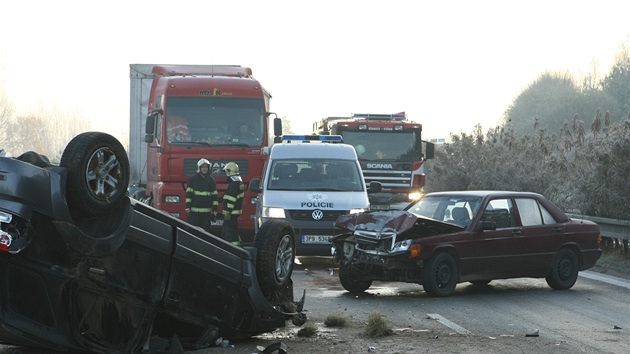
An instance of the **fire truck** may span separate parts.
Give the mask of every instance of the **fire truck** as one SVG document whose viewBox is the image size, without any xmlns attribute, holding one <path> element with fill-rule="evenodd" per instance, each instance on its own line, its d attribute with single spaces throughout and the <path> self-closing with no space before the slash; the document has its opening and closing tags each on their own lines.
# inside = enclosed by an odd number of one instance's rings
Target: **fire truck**
<svg viewBox="0 0 630 354">
<path fill-rule="evenodd" d="M 349 117 L 327 117 L 313 125 L 313 133 L 319 134 L 341 135 L 345 143 L 353 145 L 357 153 L 366 183 L 377 181 L 381 183 L 382 192 L 368 194 L 372 210 L 378 210 L 401 209 L 411 201 L 419 198 L 425 183 L 424 162 L 434 157 L 434 144 L 422 140 L 422 125 L 408 120 L 405 112 L 394 114 L 354 114 Z"/>
<path fill-rule="evenodd" d="M 268 157 L 271 125 L 281 134 L 281 123 L 277 116 L 271 124 L 269 106 L 271 96 L 252 75 L 252 69 L 236 65 L 176 65 L 130 64 L 130 131 L 129 154 L 131 169 L 130 192 L 134 198 L 139 199 L 175 217 L 186 220 L 185 204 L 187 183 L 190 176 L 196 173 L 198 160 L 204 158 L 210 161 L 210 170 L 217 183 L 220 206 L 222 197 L 227 187 L 227 178 L 222 168 L 230 161 L 237 163 L 245 186 L 245 193 L 243 201 L 243 215 L 239 220 L 240 235 L 245 244 L 254 238 L 255 194 L 248 189 L 250 179 L 262 176 L 263 166 Z M 219 218 L 212 226 L 212 233 L 219 235 L 223 220 Z"/>
</svg>

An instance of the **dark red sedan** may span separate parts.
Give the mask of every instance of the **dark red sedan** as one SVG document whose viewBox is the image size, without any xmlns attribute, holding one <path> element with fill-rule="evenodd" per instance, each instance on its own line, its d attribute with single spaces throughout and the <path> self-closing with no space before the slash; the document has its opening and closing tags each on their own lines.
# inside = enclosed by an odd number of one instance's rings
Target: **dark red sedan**
<svg viewBox="0 0 630 354">
<path fill-rule="evenodd" d="M 343 231 L 332 239 L 336 260 L 340 263 L 339 276 L 342 287 L 351 292 L 361 292 L 367 290 L 375 280 L 420 283 L 429 296 L 451 296 L 458 283 L 465 282 L 484 285 L 495 279 L 524 277 L 545 278 L 550 287 L 557 289 L 569 289 L 575 284 L 579 271 L 593 267 L 601 255 L 599 227 L 595 223 L 585 220 L 572 219 L 543 196 L 536 193 L 496 191 L 459 191 L 429 193 L 403 211 L 372 212 L 340 216 L 335 225 Z"/>
</svg>

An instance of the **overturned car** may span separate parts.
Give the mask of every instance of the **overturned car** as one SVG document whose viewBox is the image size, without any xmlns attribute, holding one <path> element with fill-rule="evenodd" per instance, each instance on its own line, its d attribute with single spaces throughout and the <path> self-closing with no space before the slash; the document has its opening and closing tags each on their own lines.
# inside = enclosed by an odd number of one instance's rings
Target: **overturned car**
<svg viewBox="0 0 630 354">
<path fill-rule="evenodd" d="M 293 230 L 288 223 L 276 220 L 262 225 L 255 239 L 254 247 L 241 248 L 128 197 L 125 191 L 129 181 L 129 164 L 125 150 L 117 140 L 108 134 L 90 132 L 77 135 L 64 150 L 59 166 L 50 165 L 46 159 L 33 152 L 14 158 L 0 157 L 0 343 L 57 350 L 86 350 L 104 353 L 125 353 L 150 352 L 158 340 L 176 338 L 185 348 L 202 348 L 212 345 L 219 336 L 230 339 L 255 335 L 284 327 L 288 319 L 301 326 L 307 319 L 302 313 L 304 293 L 299 301 L 294 301 L 291 277 L 295 252 Z"/>
<path fill-rule="evenodd" d="M 429 296 L 451 296 L 459 282 L 470 282 L 475 285 L 485 285 L 496 279 L 523 277 L 545 278 L 552 289 L 570 289 L 577 280 L 578 272 L 593 267 L 601 254 L 599 228 L 595 223 L 585 220 L 573 220 L 543 196 L 535 193 L 490 191 L 431 192 L 402 211 L 374 212 L 344 215 L 338 218 L 336 226 L 343 231 L 332 239 L 335 258 L 339 263 L 339 278 L 343 287 L 350 292 L 362 292 L 368 289 L 374 280 L 420 283 Z"/>
</svg>

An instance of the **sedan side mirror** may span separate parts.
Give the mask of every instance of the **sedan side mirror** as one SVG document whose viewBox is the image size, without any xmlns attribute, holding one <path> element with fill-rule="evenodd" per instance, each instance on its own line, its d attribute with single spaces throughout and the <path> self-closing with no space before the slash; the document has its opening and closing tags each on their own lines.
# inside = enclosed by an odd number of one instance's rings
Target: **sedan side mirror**
<svg viewBox="0 0 630 354">
<path fill-rule="evenodd" d="M 476 226 L 474 230 L 475 231 L 492 231 L 497 229 L 496 224 L 496 222 L 492 221 L 480 221 Z"/>
</svg>

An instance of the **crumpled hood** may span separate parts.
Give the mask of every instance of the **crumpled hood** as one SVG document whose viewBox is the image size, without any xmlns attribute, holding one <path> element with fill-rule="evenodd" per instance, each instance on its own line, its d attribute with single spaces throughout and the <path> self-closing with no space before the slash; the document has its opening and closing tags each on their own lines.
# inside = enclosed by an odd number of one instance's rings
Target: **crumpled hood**
<svg viewBox="0 0 630 354">
<path fill-rule="evenodd" d="M 410 213 L 402 211 L 381 211 L 379 212 L 361 213 L 349 214 L 340 216 L 336 222 L 337 227 L 351 231 L 360 230 L 364 230 L 378 232 L 383 232 L 396 231 L 397 233 L 401 233 L 412 228 L 418 218 L 418 217 Z"/>
<path fill-rule="evenodd" d="M 442 233 L 461 231 L 462 227 L 455 225 L 417 216 L 417 215 L 404 211 L 384 211 L 364 213 L 349 214 L 340 216 L 335 225 L 340 228 L 354 232 L 356 230 L 363 230 L 381 233 L 395 232 L 397 234 L 401 234 L 413 228 L 419 223 L 432 229 L 440 229 Z"/>
</svg>

